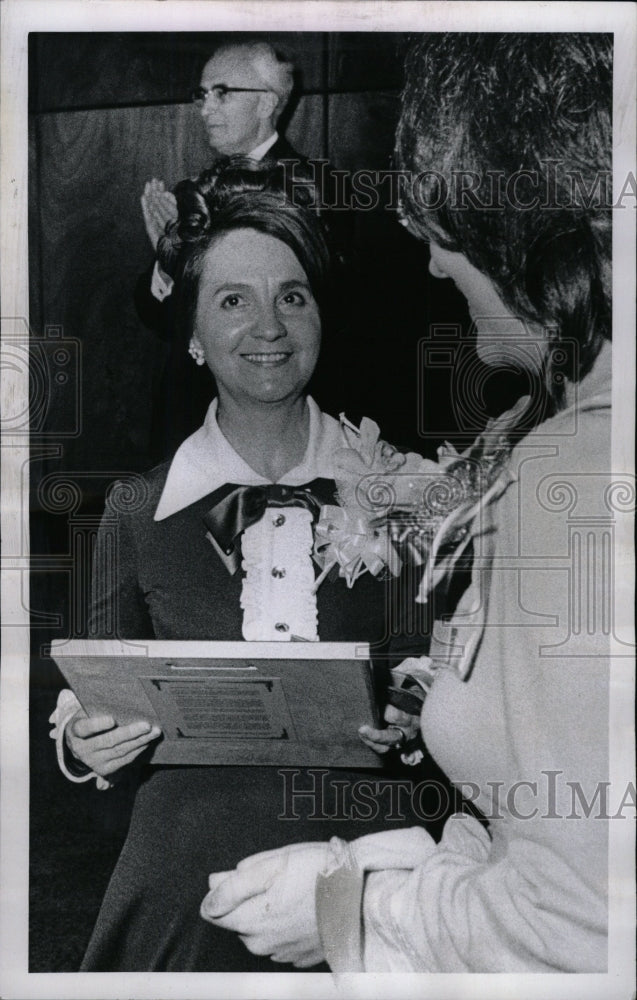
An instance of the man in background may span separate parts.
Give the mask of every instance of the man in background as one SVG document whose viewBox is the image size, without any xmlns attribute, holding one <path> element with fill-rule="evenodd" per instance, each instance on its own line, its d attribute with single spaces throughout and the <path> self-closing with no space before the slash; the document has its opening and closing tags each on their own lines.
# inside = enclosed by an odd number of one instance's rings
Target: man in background
<svg viewBox="0 0 637 1000">
<path fill-rule="evenodd" d="M 294 85 L 294 67 L 265 42 L 253 42 L 222 47 L 209 59 L 203 70 L 199 87 L 192 92 L 192 98 L 199 110 L 214 158 L 243 154 L 258 161 L 267 156 L 277 159 L 303 159 L 276 130 L 276 124 L 287 104 Z M 147 234 L 154 250 L 168 222 L 176 218 L 176 203 L 174 194 L 166 189 L 163 181 L 153 177 L 145 186 L 141 201 Z M 161 299 L 165 297 L 159 290 L 155 297 Z"/>
<path fill-rule="evenodd" d="M 192 98 L 199 110 L 212 152 L 212 162 L 221 156 L 242 155 L 258 160 L 267 157 L 307 163 L 277 131 L 277 123 L 289 100 L 294 86 L 294 65 L 267 42 L 251 42 L 221 46 L 204 66 L 199 85 L 192 93 Z M 163 271 L 155 259 L 152 266 L 140 276 L 135 292 L 135 302 L 138 314 L 143 323 L 163 340 L 172 345 L 153 418 L 151 450 L 155 459 L 167 457 L 184 438 L 201 424 L 214 390 L 208 370 L 194 367 L 187 356 L 185 346 L 179 343 L 172 300 L 173 278 Z M 146 230 L 154 253 L 167 224 L 177 217 L 175 196 L 161 179 L 154 178 L 145 184 L 141 204 Z"/>
<path fill-rule="evenodd" d="M 295 84 L 293 63 L 264 41 L 225 44 L 216 50 L 203 68 L 199 87 L 191 94 L 200 113 L 214 160 L 221 156 L 242 154 L 258 161 L 266 157 L 291 161 L 290 170 L 299 180 L 305 176 L 313 180 L 329 233 L 332 250 L 338 263 L 331 315 L 325 318 L 321 358 L 310 389 L 327 411 L 337 413 L 346 405 L 351 416 L 384 412 L 387 419 L 397 407 L 380 402 L 374 384 L 376 359 L 383 358 L 383 366 L 401 367 L 400 354 L 390 347 L 397 336 L 415 344 L 422 326 L 422 282 L 409 280 L 409 274 L 427 269 L 417 242 L 395 223 L 393 213 L 357 211 L 349 207 L 349 180 L 332 169 L 326 160 L 310 160 L 296 152 L 276 128 L 289 102 Z M 215 389 L 207 366 L 195 367 L 176 328 L 171 279 L 155 261 L 139 279 L 135 292 L 136 309 L 142 322 L 170 347 L 153 405 L 150 452 L 156 462 L 171 456 L 176 447 L 201 424 Z M 176 199 L 159 178 L 147 182 L 141 200 L 147 233 L 154 252 L 167 224 L 176 217 Z M 417 404 L 400 393 L 395 435 L 405 423 L 402 413 Z M 384 420 L 388 435 L 393 430 L 388 419 Z"/>
</svg>

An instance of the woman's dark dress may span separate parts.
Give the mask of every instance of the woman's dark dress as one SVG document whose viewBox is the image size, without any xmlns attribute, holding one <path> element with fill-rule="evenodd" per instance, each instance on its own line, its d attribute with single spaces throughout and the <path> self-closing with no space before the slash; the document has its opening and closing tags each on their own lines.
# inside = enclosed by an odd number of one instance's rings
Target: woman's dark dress
<svg viewBox="0 0 637 1000">
<path fill-rule="evenodd" d="M 383 829 L 414 824 L 407 794 L 401 802 L 404 819 L 389 819 L 390 799 L 380 794 L 378 814 L 367 820 L 351 818 L 351 810 L 340 810 L 345 819 L 310 818 L 316 799 L 296 797 L 292 807 L 300 819 L 284 819 L 284 779 L 275 767 L 159 767 L 141 767 L 140 780 L 128 836 L 109 885 L 83 964 L 83 971 L 288 971 L 293 968 L 250 954 L 236 935 L 207 923 L 198 915 L 210 872 L 230 869 L 249 854 L 295 842 L 323 841 L 334 835 L 349 839 Z M 96 553 L 93 594 L 93 635 L 113 634 L 111 614 L 116 614 L 115 634 L 130 639 L 241 640 L 241 573 L 231 576 L 207 539 L 202 518 L 211 505 L 209 496 L 159 522 L 152 521 L 168 471 L 167 463 L 146 476 L 147 495 L 136 498 L 114 492 L 101 526 Z M 383 644 L 387 619 L 387 586 L 366 573 L 350 590 L 342 579 L 324 582 L 318 592 L 319 632 L 322 641 L 365 641 Z M 387 782 L 388 773 L 331 771 L 332 778 L 350 782 L 362 778 Z M 321 776 L 300 770 L 294 779 L 296 788 L 310 788 Z M 327 817 L 337 812 L 329 793 L 317 809 Z M 117 525 L 118 551 L 115 559 L 108 541 Z M 413 653 L 421 651 L 422 641 L 416 636 Z"/>
</svg>

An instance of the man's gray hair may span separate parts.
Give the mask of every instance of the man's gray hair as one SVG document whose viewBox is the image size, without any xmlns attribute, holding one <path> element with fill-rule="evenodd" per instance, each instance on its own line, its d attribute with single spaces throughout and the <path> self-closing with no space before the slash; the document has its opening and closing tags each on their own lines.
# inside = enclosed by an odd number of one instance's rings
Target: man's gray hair
<svg viewBox="0 0 637 1000">
<path fill-rule="evenodd" d="M 249 60 L 260 79 L 277 95 L 278 101 L 274 114 L 274 122 L 278 119 L 288 102 L 294 86 L 294 64 L 282 53 L 266 42 L 252 41 L 243 43 L 231 43 L 223 46 L 216 52 L 225 51 L 241 51 L 242 55 Z"/>
</svg>

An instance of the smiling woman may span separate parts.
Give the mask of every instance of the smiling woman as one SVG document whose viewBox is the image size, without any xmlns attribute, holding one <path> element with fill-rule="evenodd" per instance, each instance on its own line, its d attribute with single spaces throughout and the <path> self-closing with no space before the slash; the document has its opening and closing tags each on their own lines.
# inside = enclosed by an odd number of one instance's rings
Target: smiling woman
<svg viewBox="0 0 637 1000">
<path fill-rule="evenodd" d="M 230 405 L 251 406 L 255 403 L 283 401 L 303 390 L 312 374 L 318 358 L 321 330 L 319 310 L 302 266 L 290 248 L 273 237 L 250 229 L 233 231 L 213 244 L 206 256 L 202 278 L 203 290 L 199 296 L 193 345 L 202 351 L 217 383 L 221 414 Z"/>
<path fill-rule="evenodd" d="M 328 292 L 329 254 L 318 219 L 303 204 L 311 195 L 295 189 L 293 201 L 286 193 L 284 169 L 258 168 L 252 161 L 235 157 L 205 172 L 197 181 L 184 181 L 175 189 L 180 216 L 160 245 L 159 254 L 167 269 L 177 268 L 177 320 L 190 340 L 190 351 L 200 363 L 206 362 L 216 381 L 218 393 L 217 424 L 234 448 L 260 473 L 276 481 L 301 458 L 307 443 L 308 417 L 304 391 L 316 367 L 321 343 L 321 318 Z"/>
<path fill-rule="evenodd" d="M 319 570 L 312 557 L 317 509 L 335 502 L 335 454 L 345 443 L 339 423 L 319 408 L 306 391 L 319 354 L 322 312 L 328 287 L 329 256 L 318 214 L 287 197 L 282 167 L 243 161 L 222 164 L 177 188 L 178 217 L 159 249 L 174 265 L 177 312 L 195 360 L 211 369 L 219 389 L 202 427 L 184 442 L 172 460 L 145 475 L 146 500 L 136 511 L 127 509 L 115 487 L 95 547 L 91 635 L 135 639 L 361 641 L 380 647 L 390 633 L 388 608 L 397 606 L 384 581 L 367 574 L 350 590 L 341 578 L 316 588 Z M 343 793 L 369 774 L 339 769 L 331 786 L 329 769 L 306 773 L 294 771 L 292 823 L 280 821 L 286 809 L 284 775 L 265 767 L 166 767 L 143 765 L 129 833 L 106 894 L 82 967 L 85 971 L 277 971 L 270 958 L 250 955 L 235 936 L 200 919 L 199 910 L 211 870 L 232 866 L 244 855 L 273 842 L 287 844 L 298 837 L 379 830 L 385 821 L 378 808 L 356 817 L 342 808 Z M 98 788 L 108 788 L 160 733 L 140 720 L 119 727 L 111 717 L 87 718 L 69 691 L 63 692 L 54 721 L 60 764 L 71 781 L 97 779 Z M 119 557 L 113 573 L 110 545 L 115 524 Z M 412 653 L 422 650 L 422 636 L 411 628 Z M 265 499 L 255 514 L 250 505 L 256 494 Z M 310 790 L 320 784 L 319 808 Z M 400 659 L 411 650 L 402 641 Z"/>
</svg>

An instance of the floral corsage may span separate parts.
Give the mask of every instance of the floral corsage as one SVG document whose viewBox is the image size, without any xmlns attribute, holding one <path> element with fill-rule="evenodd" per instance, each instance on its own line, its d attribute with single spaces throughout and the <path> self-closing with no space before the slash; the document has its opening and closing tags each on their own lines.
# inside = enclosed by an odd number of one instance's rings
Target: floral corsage
<svg viewBox="0 0 637 1000">
<path fill-rule="evenodd" d="M 528 403 L 526 396 L 510 411 L 490 423 L 472 446 L 462 456 L 448 443 L 439 448 L 437 463 L 412 452 L 404 454 L 380 439 L 380 430 L 376 423 L 364 417 L 358 430 L 341 414 L 340 421 L 346 446 L 335 453 L 335 473 L 337 505 L 323 506 L 315 532 L 314 558 L 322 569 L 316 587 L 335 569 L 351 588 L 362 573 L 399 575 L 405 561 L 424 567 L 417 600 L 422 603 L 441 579 L 451 572 L 470 539 L 470 527 L 479 511 L 505 487 L 510 478 L 506 462 L 511 449 L 509 433 Z"/>
<path fill-rule="evenodd" d="M 362 573 L 369 572 L 375 576 L 388 572 L 398 576 L 403 562 L 391 543 L 388 526 L 379 522 L 380 516 L 387 513 L 390 503 L 383 503 L 388 479 L 404 462 L 406 458 L 381 439 L 378 424 L 364 417 L 358 430 L 341 413 L 340 422 L 346 446 L 336 451 L 334 458 L 337 505 L 322 506 L 315 532 L 314 559 L 323 570 L 315 583 L 317 588 L 332 570 L 338 569 L 338 575 L 344 578 L 350 589 Z M 380 496 L 376 491 L 376 483 L 380 489 Z"/>
</svg>

